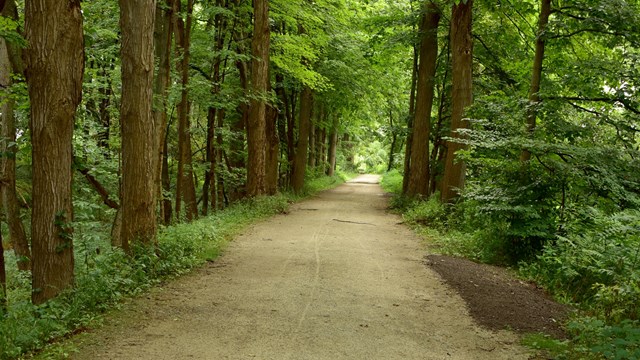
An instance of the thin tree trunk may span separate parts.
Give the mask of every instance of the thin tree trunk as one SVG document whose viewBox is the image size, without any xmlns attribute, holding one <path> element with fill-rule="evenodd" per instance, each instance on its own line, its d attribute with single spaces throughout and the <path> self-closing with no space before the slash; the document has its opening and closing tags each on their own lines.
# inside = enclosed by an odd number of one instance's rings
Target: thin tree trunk
<svg viewBox="0 0 640 360">
<path fill-rule="evenodd" d="M 473 0 L 468 0 L 466 4 L 462 3 L 453 6 L 451 25 L 452 75 L 452 97 L 451 138 L 461 138 L 457 130 L 468 128 L 468 121 L 463 118 L 465 109 L 472 104 L 473 99 L 472 86 L 472 52 L 473 48 L 472 33 L 472 10 Z M 458 196 L 458 192 L 464 188 L 465 178 L 465 163 L 456 159 L 456 153 L 466 146 L 454 140 L 448 142 L 441 197 L 443 202 L 451 202 Z"/>
<path fill-rule="evenodd" d="M 318 156 L 319 154 L 318 163 L 320 167 L 321 165 L 321 169 L 322 173 L 325 173 L 327 169 L 327 161 L 326 163 L 327 155 L 327 132 L 325 128 L 323 128 L 320 133 L 319 151 Z M 325 120 L 326 118 L 326 113 L 325 115 Z"/>
<path fill-rule="evenodd" d="M 178 171 L 176 191 L 176 215 L 180 217 L 181 207 L 183 201 L 186 209 L 185 216 L 187 221 L 191 221 L 197 218 L 197 202 L 192 164 L 191 132 L 190 127 L 191 105 L 189 99 L 189 68 L 191 35 L 194 0 L 188 0 L 186 12 L 186 23 L 181 16 L 181 6 L 179 0 L 175 4 L 174 16 L 175 20 L 174 26 L 176 30 L 176 39 L 178 55 L 181 60 L 178 65 L 178 69 L 181 77 L 181 100 L 177 107 L 178 111 Z"/>
<path fill-rule="evenodd" d="M 152 96 L 154 68 L 153 35 L 156 6 L 154 0 L 120 0 L 120 25 L 122 36 L 121 54 L 122 60 L 122 85 L 120 118 L 122 142 L 122 164 L 121 203 L 122 215 L 121 238 L 122 246 L 126 251 L 130 251 L 130 245 L 134 242 L 149 244 L 155 243 L 157 227 L 156 220 L 156 184 L 158 164 L 156 166 L 158 130 L 152 116 Z"/>
<path fill-rule="evenodd" d="M 210 196 L 210 191 L 215 189 L 216 166 L 214 142 L 215 138 L 215 119 L 216 109 L 213 107 L 209 107 L 207 114 L 207 128 L 205 160 L 209 167 L 205 174 L 205 179 L 202 191 L 203 200 L 202 213 L 206 216 L 209 211 L 209 199 L 211 199 L 211 207 L 214 212 L 216 209 L 215 197 Z"/>
<path fill-rule="evenodd" d="M 27 271 L 31 269 L 31 254 L 28 241 L 20 215 L 20 208 L 16 191 L 16 133 L 14 107 L 15 103 L 8 91 L 3 92 L 0 101 L 1 105 L 2 137 L 0 144 L 0 152 L 5 155 L 1 157 L 0 168 L 1 175 L 0 188 L 2 199 L 2 204 L 6 217 L 9 233 L 9 238 L 17 259 L 18 270 Z M 0 85 L 5 89 L 10 89 L 12 84 L 12 73 L 22 74 L 24 69 L 21 63 L 12 65 L 10 52 L 14 49 L 7 45 L 4 39 L 0 39 Z M 9 7 L 7 2 L 5 8 Z"/>
<path fill-rule="evenodd" d="M 312 121 L 310 125 L 309 138 L 309 148 L 308 163 L 307 163 L 309 168 L 314 169 L 316 164 L 315 162 L 316 158 L 316 146 L 315 142 L 316 136 L 316 127 L 314 122 Z"/>
<path fill-rule="evenodd" d="M 162 204 L 163 224 L 168 225 L 171 223 L 173 215 L 172 208 L 172 202 L 170 196 L 164 196 L 164 194 L 171 194 L 171 183 L 168 164 L 168 151 L 167 136 L 163 140 L 163 152 L 161 162 L 162 160 L 162 172 L 161 177 L 163 193 Z"/>
<path fill-rule="evenodd" d="M 300 98 L 300 106 L 299 125 L 298 142 L 296 148 L 292 180 L 292 188 L 295 193 L 301 193 L 304 188 L 308 149 L 310 121 L 313 107 L 313 92 L 308 86 L 304 86 Z"/>
<path fill-rule="evenodd" d="M 343 136 L 342 143 L 343 149 L 345 149 L 346 153 L 346 163 L 350 170 L 354 170 L 355 169 L 354 158 L 354 145 L 351 141 L 350 134 L 346 132 Z"/>
<path fill-rule="evenodd" d="M 251 103 L 247 129 L 248 145 L 247 186 L 247 195 L 252 197 L 264 194 L 265 190 L 266 134 L 266 93 L 268 89 L 270 35 L 269 22 L 269 0 L 254 0 L 254 28 L 252 44 L 252 80 L 253 96 Z"/>
<path fill-rule="evenodd" d="M 444 52 L 446 54 L 445 71 L 439 90 L 439 102 L 436 125 L 435 124 L 434 131 L 433 150 L 431 154 L 430 163 L 431 171 L 429 195 L 434 194 L 440 187 L 440 177 L 444 169 L 443 161 L 446 155 L 446 143 L 442 136 L 443 136 L 443 127 L 445 119 L 445 113 L 448 101 L 446 86 L 449 81 L 450 55 L 449 46 L 449 42 L 447 42 Z"/>
<path fill-rule="evenodd" d="M 335 175 L 336 165 L 337 142 L 338 138 L 338 116 L 337 113 L 334 117 L 332 126 L 329 146 L 328 157 L 328 164 L 327 175 L 331 177 Z"/>
<path fill-rule="evenodd" d="M 2 234 L 1 227 L 0 229 L 0 316 L 3 317 L 6 312 L 7 308 L 7 296 L 6 275 L 6 268 L 4 254 L 4 250 Z"/>
<path fill-rule="evenodd" d="M 222 108 L 217 110 L 217 127 L 219 130 L 216 135 L 216 145 L 215 152 L 216 162 L 216 166 L 221 168 L 223 165 L 223 155 L 224 153 L 222 132 L 226 115 L 226 111 Z M 222 176 L 221 171 L 218 171 L 218 176 L 216 176 L 217 181 L 216 184 L 216 201 L 218 208 L 223 209 L 227 204 L 225 197 L 225 187 L 224 176 Z"/>
<path fill-rule="evenodd" d="M 409 180 L 406 194 L 410 196 L 427 196 L 429 187 L 429 140 L 431 116 L 434 92 L 434 79 L 436 68 L 438 46 L 437 41 L 437 32 L 440 19 L 440 11 L 434 3 L 428 2 L 426 6 L 421 28 L 422 38 L 420 48 L 420 58 L 418 72 L 415 115 L 413 126 L 413 139 L 412 137 Z"/>
<path fill-rule="evenodd" d="M 551 13 L 551 0 L 541 0 L 541 9 L 539 17 L 538 30 L 536 40 L 535 53 L 532 72 L 532 78 L 528 98 L 529 102 L 526 113 L 526 119 L 527 131 L 531 137 L 536 127 L 537 109 L 540 102 L 539 95 L 545 49 L 545 40 L 544 35 Z M 530 160 L 531 154 L 529 150 L 524 149 L 521 154 L 520 161 L 525 162 Z"/>
<path fill-rule="evenodd" d="M 101 128 L 98 132 L 97 137 L 98 146 L 103 149 L 105 158 L 110 158 L 109 147 L 111 120 L 110 110 L 111 104 L 111 97 L 113 93 L 112 86 L 112 80 L 104 64 L 99 74 L 106 79 L 106 84 L 100 87 L 99 91 L 101 98 L 98 108 Z M 113 60 L 109 62 L 109 68 L 113 70 Z"/>
<path fill-rule="evenodd" d="M 165 202 L 163 188 L 163 170 L 167 135 L 168 117 L 167 113 L 168 109 L 168 92 L 170 83 L 171 61 L 171 53 L 173 33 L 173 18 L 174 0 L 164 0 L 164 6 L 161 6 L 162 1 L 158 1 L 156 12 L 156 20 L 154 37 L 155 47 L 155 56 L 158 61 L 158 72 L 156 76 L 154 86 L 155 104 L 153 110 L 153 116 L 157 132 L 155 148 L 157 153 L 157 157 L 154 161 L 157 167 L 155 181 L 157 192 L 156 197 L 161 203 Z M 165 213 L 166 207 L 160 205 L 161 218 L 166 219 L 167 217 Z M 169 213 L 169 219 L 172 217 Z"/>
<path fill-rule="evenodd" d="M 40 304 L 52 298 L 73 285 L 74 279 L 72 189 L 72 139 L 76 109 L 81 101 L 84 66 L 82 15 L 79 0 L 61 2 L 56 0 L 35 0 L 25 2 L 25 34 L 29 45 L 25 50 L 28 78 L 28 87 L 31 104 L 32 176 L 32 300 L 34 304 Z"/>
<path fill-rule="evenodd" d="M 268 195 L 273 195 L 277 193 L 278 187 L 278 182 L 279 174 L 278 170 L 279 160 L 279 145 L 280 141 L 277 130 L 277 116 L 278 118 L 277 110 L 271 106 L 268 106 L 267 113 L 267 121 L 266 128 L 267 142 L 265 168 L 265 190 Z"/>
<path fill-rule="evenodd" d="M 417 81 L 419 53 L 417 46 L 413 45 L 413 65 L 409 106 L 409 115 L 407 121 L 407 137 L 405 147 L 404 168 L 402 194 L 407 193 L 411 169 L 411 152 L 413 137 L 413 121 L 415 114 L 415 100 Z"/>
<path fill-rule="evenodd" d="M 391 171 L 393 167 L 395 151 L 397 140 L 397 135 L 395 130 L 394 129 L 393 114 L 391 106 L 391 103 L 389 103 L 389 120 L 392 138 L 392 141 L 390 146 L 389 157 L 388 161 L 387 172 Z"/>
</svg>

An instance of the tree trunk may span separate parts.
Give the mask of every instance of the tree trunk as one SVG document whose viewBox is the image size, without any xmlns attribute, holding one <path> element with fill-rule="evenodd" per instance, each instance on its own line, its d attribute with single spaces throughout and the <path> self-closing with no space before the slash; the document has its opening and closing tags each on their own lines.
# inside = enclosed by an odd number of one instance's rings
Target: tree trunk
<svg viewBox="0 0 640 360">
<path fill-rule="evenodd" d="M 310 125 L 309 138 L 309 149 L 308 162 L 307 164 L 309 168 L 314 169 L 316 165 L 316 146 L 315 142 L 316 138 L 316 127 L 313 121 L 312 121 Z"/>
<path fill-rule="evenodd" d="M 28 87 L 31 104 L 32 176 L 32 300 L 34 304 L 40 304 L 52 298 L 73 285 L 74 277 L 74 264 L 72 234 L 72 139 L 76 109 L 81 101 L 84 66 L 82 15 L 79 1 L 35 0 L 25 2 L 25 32 L 29 46 L 25 49 Z"/>
<path fill-rule="evenodd" d="M 540 100 L 539 95 L 545 49 L 545 42 L 544 35 L 549 19 L 551 12 L 551 0 L 541 0 L 541 11 L 539 17 L 538 30 L 537 34 L 531 84 L 528 96 L 529 102 L 526 113 L 526 124 L 529 135 L 533 135 L 536 126 L 537 110 Z M 524 149 L 521 154 L 520 161 L 525 162 L 530 160 L 531 154 L 529 150 Z"/>
<path fill-rule="evenodd" d="M 2 234 L 1 227 L 0 230 L 0 316 L 4 317 L 7 309 L 7 297 L 6 276 L 6 268 L 4 254 L 4 250 Z"/>
<path fill-rule="evenodd" d="M 325 173 L 327 168 L 326 163 L 327 154 L 326 137 L 326 129 L 323 127 L 319 133 L 318 141 L 317 166 L 320 166 L 321 172 Z"/>
<path fill-rule="evenodd" d="M 265 166 L 265 190 L 268 195 L 273 195 L 277 193 L 278 188 L 279 170 L 278 172 L 279 158 L 279 144 L 280 140 L 278 135 L 277 126 L 277 116 L 278 118 L 277 110 L 271 106 L 268 106 L 267 113 L 266 133 L 267 137 L 266 159 Z"/>
<path fill-rule="evenodd" d="M 346 162 L 348 167 L 351 172 L 355 169 L 354 158 L 354 145 L 352 141 L 351 142 L 350 134 L 348 133 L 343 134 L 342 145 L 343 148 L 346 152 Z"/>
<path fill-rule="evenodd" d="M 444 51 L 446 55 L 445 70 L 444 75 L 441 80 L 439 91 L 439 103 L 436 123 L 434 129 L 433 152 L 432 150 L 430 161 L 431 172 L 429 195 L 433 194 L 440 189 L 441 181 L 441 176 L 444 169 L 444 162 L 447 150 L 445 141 L 443 138 L 443 127 L 445 123 L 445 119 L 448 105 L 449 105 L 447 94 L 447 85 L 449 82 L 450 59 L 449 42 L 447 42 L 446 47 Z"/>
<path fill-rule="evenodd" d="M 463 118 L 465 109 L 472 104 L 473 99 L 472 86 L 472 52 L 473 48 L 472 35 L 472 10 L 473 0 L 468 0 L 466 4 L 462 3 L 453 6 L 451 25 L 452 75 L 452 95 L 451 138 L 461 138 L 457 130 L 468 128 L 468 121 Z M 443 202 L 452 202 L 457 196 L 459 191 L 464 188 L 465 176 L 465 162 L 456 160 L 456 152 L 466 147 L 454 140 L 448 142 L 441 197 Z"/>
<path fill-rule="evenodd" d="M 167 111 L 168 92 L 170 84 L 172 35 L 173 33 L 173 4 L 174 0 L 165 0 L 162 5 L 162 1 L 158 1 L 156 12 L 156 20 L 154 37 L 155 47 L 155 56 L 158 61 L 158 71 L 155 78 L 154 93 L 154 98 L 155 102 L 153 110 L 153 116 L 157 133 L 155 147 L 157 154 L 157 159 L 154 159 L 157 168 L 155 181 L 157 194 L 157 198 L 161 203 L 165 202 L 163 188 L 163 170 L 166 144 L 168 120 Z M 165 206 L 160 206 L 161 218 L 166 219 Z M 169 220 L 171 217 L 171 209 L 169 209 Z"/>
<path fill-rule="evenodd" d="M 0 186 L 3 206 L 8 226 L 10 240 L 17 259 L 18 270 L 27 271 L 31 269 L 31 254 L 28 241 L 20 215 L 20 208 L 16 191 L 16 155 L 17 151 L 14 107 L 15 103 L 9 92 L 12 84 L 12 74 L 22 74 L 24 70 L 21 62 L 14 65 L 11 61 L 11 51 L 17 51 L 21 53 L 21 49 L 8 46 L 4 39 L 0 39 L 0 86 L 6 90 L 0 100 L 1 105 L 2 137 L 0 144 L 0 150 L 2 154 L 0 166 L 1 177 Z M 6 14 L 10 4 L 15 8 L 13 1 L 8 1 L 1 13 Z M 6 16 L 11 16 L 15 12 L 11 11 Z"/>
<path fill-rule="evenodd" d="M 222 130 L 223 130 L 226 113 L 224 109 L 220 107 L 217 111 L 216 119 L 217 117 L 217 127 L 219 130 L 216 135 L 216 143 L 215 154 L 217 167 L 221 168 L 223 165 L 223 157 L 224 153 L 223 144 Z M 224 176 L 222 176 L 221 171 L 218 171 L 215 193 L 216 201 L 218 208 L 223 209 L 227 204 L 225 196 L 225 187 Z"/>
<path fill-rule="evenodd" d="M 176 39 L 178 56 L 181 60 L 178 65 L 178 69 L 181 77 L 181 100 L 177 107 L 178 113 L 178 171 L 176 191 L 176 215 L 180 217 L 181 207 L 183 200 L 186 209 L 185 214 L 187 221 L 191 221 L 197 218 L 197 203 L 192 162 L 192 155 L 190 122 L 189 81 L 190 46 L 194 0 L 188 0 L 186 14 L 186 23 L 181 16 L 181 1 L 177 0 L 175 4 L 174 16 L 175 20 L 174 26 L 176 30 Z"/>
<path fill-rule="evenodd" d="M 216 133 L 215 129 L 216 125 L 216 117 L 217 109 L 211 105 L 208 110 L 207 119 L 206 156 L 206 161 L 209 168 L 206 172 L 203 187 L 203 213 L 205 216 L 208 212 L 209 199 L 211 199 L 212 209 L 215 211 L 217 207 L 216 190 L 216 179 L 218 178 L 216 168 L 216 149 L 215 145 Z M 214 59 L 212 59 L 213 63 L 213 74 L 211 80 L 211 95 L 215 100 L 220 96 L 221 84 L 221 77 L 220 70 L 222 59 L 220 55 L 224 47 L 224 36 L 226 28 L 226 24 L 223 20 L 222 14 L 216 14 L 214 17 L 214 25 L 216 30 Z M 225 5 L 221 0 L 217 0 L 216 5 L 221 7 Z M 220 134 L 218 135 L 222 139 Z"/>
<path fill-rule="evenodd" d="M 215 190 L 216 164 L 214 143 L 215 137 L 215 119 L 216 109 L 213 107 L 209 107 L 207 114 L 207 132 L 205 150 L 205 160 L 209 167 L 205 174 L 205 180 L 203 184 L 202 193 L 203 198 L 202 213 L 206 216 L 209 211 L 209 199 L 211 199 L 211 207 L 214 212 L 216 209 L 216 204 L 214 196 L 209 194 L 214 194 L 213 190 Z"/>
<path fill-rule="evenodd" d="M 313 106 L 313 92 L 308 86 L 304 86 L 300 98 L 300 106 L 299 125 L 298 142 L 296 147 L 294 165 L 293 165 L 292 188 L 294 192 L 298 194 L 302 192 L 304 185 L 308 152 L 309 134 L 310 122 Z"/>
<path fill-rule="evenodd" d="M 387 172 L 391 171 L 393 167 L 394 161 L 395 151 L 397 140 L 397 135 L 395 130 L 394 129 L 393 114 L 391 104 L 391 102 L 389 102 L 389 121 L 392 138 L 392 141 L 390 147 L 388 163 L 387 168 Z"/>
<path fill-rule="evenodd" d="M 409 104 L 409 112 L 407 122 L 407 135 L 405 149 L 402 193 L 405 194 L 407 193 L 411 169 L 411 151 L 413 139 L 413 119 L 415 115 L 415 99 L 417 83 L 418 65 L 419 54 L 417 46 L 413 45 L 413 65 L 411 85 Z"/>
<path fill-rule="evenodd" d="M 248 123 L 249 113 L 249 107 L 243 102 L 239 102 L 237 111 L 241 114 L 241 118 L 235 121 L 232 125 L 232 131 L 233 135 L 230 140 L 231 166 L 235 169 L 245 169 L 246 167 L 244 154 L 245 150 L 245 130 Z M 248 96 L 247 65 L 245 62 L 239 60 L 235 62 L 238 69 L 241 87 L 245 96 Z M 246 194 L 246 190 L 235 186 L 230 193 L 230 201 L 234 201 L 243 198 Z M 239 52 L 243 50 L 240 48 Z"/>
<path fill-rule="evenodd" d="M 334 117 L 334 120 L 332 126 L 330 139 L 328 155 L 328 164 L 327 175 L 331 177 L 335 175 L 336 165 L 337 142 L 338 138 L 338 117 L 337 113 Z"/>
<path fill-rule="evenodd" d="M 434 92 L 434 80 L 438 48 L 437 41 L 437 33 L 440 17 L 440 11 L 434 3 L 428 2 L 426 6 L 425 13 L 421 25 L 422 38 L 420 48 L 420 57 L 418 73 L 415 116 L 413 124 L 413 135 L 411 149 L 409 180 L 406 194 L 410 196 L 427 196 L 429 187 L 429 140 L 431 115 Z"/>
<path fill-rule="evenodd" d="M 121 200 L 122 216 L 121 239 L 123 248 L 129 252 L 131 242 L 136 241 L 145 244 L 155 243 L 157 229 L 156 218 L 156 174 L 158 167 L 155 163 L 157 151 L 157 131 L 152 116 L 152 95 L 154 68 L 153 37 L 156 5 L 154 0 L 119 0 L 120 12 L 122 75 L 121 109 L 120 116 L 122 143 L 122 167 Z"/>
<path fill-rule="evenodd" d="M 163 152 L 161 161 L 162 161 L 162 170 L 161 179 L 163 192 L 162 203 L 163 224 L 168 225 L 171 223 L 173 215 L 172 210 L 172 202 L 170 196 L 165 196 L 164 194 L 171 194 L 171 183 L 168 164 L 168 150 L 167 137 L 165 136 L 163 140 Z"/>
<path fill-rule="evenodd" d="M 252 43 L 252 82 L 253 96 L 251 102 L 247 131 L 248 145 L 247 186 L 247 195 L 252 197 L 264 194 L 265 190 L 266 136 L 266 93 L 268 89 L 270 35 L 269 24 L 269 0 L 254 0 L 254 29 Z"/>
</svg>

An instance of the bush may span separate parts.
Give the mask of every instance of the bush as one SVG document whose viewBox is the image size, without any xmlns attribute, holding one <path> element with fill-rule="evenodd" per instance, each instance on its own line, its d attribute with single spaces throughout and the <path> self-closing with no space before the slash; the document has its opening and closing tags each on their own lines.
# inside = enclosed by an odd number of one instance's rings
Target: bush
<svg viewBox="0 0 640 360">
<path fill-rule="evenodd" d="M 594 218 L 592 223 L 577 226 L 565 237 L 559 237 L 553 246 L 547 246 L 535 262 L 522 266 L 522 272 L 540 283 L 555 293 L 571 302 L 580 303 L 588 309 L 591 313 L 608 321 L 616 323 L 624 319 L 640 320 L 640 309 L 637 305 L 640 301 L 640 212 L 631 210 L 608 216 L 603 215 L 593 210 Z"/>
</svg>

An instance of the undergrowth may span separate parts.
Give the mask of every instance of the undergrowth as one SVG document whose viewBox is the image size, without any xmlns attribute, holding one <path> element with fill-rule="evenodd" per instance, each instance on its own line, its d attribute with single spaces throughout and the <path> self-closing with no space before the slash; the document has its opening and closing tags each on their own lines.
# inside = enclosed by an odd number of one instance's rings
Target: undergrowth
<svg viewBox="0 0 640 360">
<path fill-rule="evenodd" d="M 571 340 L 562 341 L 535 334 L 525 337 L 524 344 L 544 351 L 553 359 L 640 359 L 640 212 L 635 210 L 606 214 L 593 208 L 581 209 L 578 220 L 567 222 L 556 237 L 537 250 L 537 243 L 527 243 L 528 239 L 522 235 L 531 232 L 537 237 L 536 231 L 543 218 L 534 223 L 520 223 L 517 229 L 512 222 L 518 217 L 502 218 L 495 215 L 509 211 L 507 206 L 492 208 L 469 199 L 454 205 L 442 205 L 437 194 L 428 199 L 420 201 L 404 198 L 401 194 L 402 176 L 396 171 L 383 176 L 384 189 L 395 194 L 392 205 L 404 218 L 430 245 L 434 250 L 444 254 L 466 258 L 480 262 L 517 266 L 520 275 L 541 285 L 562 302 L 573 305 L 579 310 L 566 325 Z M 528 248 L 527 252 L 517 252 L 516 247 Z M 518 209 L 521 214 L 528 209 Z"/>
<path fill-rule="evenodd" d="M 84 238 L 76 247 L 76 258 L 82 260 L 76 262 L 76 277 L 75 288 L 40 306 L 30 304 L 30 281 L 28 273 L 18 273 L 13 264 L 9 264 L 8 307 L 0 318 L 0 359 L 12 359 L 29 352 L 36 351 L 59 339 L 84 328 L 97 325 L 105 312 L 118 306 L 124 299 L 141 294 L 153 286 L 177 276 L 216 258 L 223 250 L 232 237 L 248 225 L 260 219 L 279 213 L 285 212 L 291 202 L 304 197 L 286 193 L 274 196 L 243 200 L 222 211 L 196 221 L 159 229 L 157 247 L 153 249 L 136 247 L 130 256 L 117 249 L 112 249 L 106 242 L 107 236 Z M 304 194 L 308 196 L 325 189 L 337 186 L 345 180 L 346 176 L 320 177 L 309 180 Z M 77 238 L 83 238 L 82 234 L 75 233 Z"/>
</svg>

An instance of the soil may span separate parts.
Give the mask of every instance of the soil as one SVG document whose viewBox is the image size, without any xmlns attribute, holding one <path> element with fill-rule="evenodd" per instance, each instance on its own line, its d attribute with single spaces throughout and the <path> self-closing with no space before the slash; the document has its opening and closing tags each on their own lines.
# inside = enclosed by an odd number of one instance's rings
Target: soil
<svg viewBox="0 0 640 360">
<path fill-rule="evenodd" d="M 561 318 L 555 314 L 540 314 L 553 306 L 538 307 L 537 297 L 524 302 L 471 301 L 486 292 L 496 291 L 495 299 L 513 298 L 517 288 L 531 286 L 511 280 L 505 275 L 455 259 L 443 257 L 428 257 L 429 266 L 425 266 L 425 249 L 418 237 L 402 223 L 400 218 L 386 211 L 388 198 L 377 184 L 379 177 L 367 175 L 293 206 L 287 214 L 278 215 L 251 227 L 234 241 L 219 260 L 127 304 L 120 313 L 107 318 L 105 326 L 70 339 L 77 350 L 71 357 L 77 359 L 433 359 L 529 359 L 533 355 L 519 344 L 519 336 L 505 327 L 520 331 L 535 316 Z M 506 314 L 521 323 L 488 322 L 485 318 L 496 318 Z M 537 322 L 531 330 L 540 331 L 550 329 L 549 323 Z M 517 311 L 527 311 L 532 317 L 513 315 Z"/>
<path fill-rule="evenodd" d="M 554 301 L 541 289 L 534 284 L 515 279 L 506 269 L 488 265 L 475 263 L 469 260 L 438 255 L 428 255 L 425 262 L 440 275 L 466 302 L 472 317 L 480 324 L 490 329 L 510 329 L 519 333 L 543 333 L 556 338 L 566 338 L 566 334 L 562 325 L 567 318 L 569 308 Z"/>
</svg>

